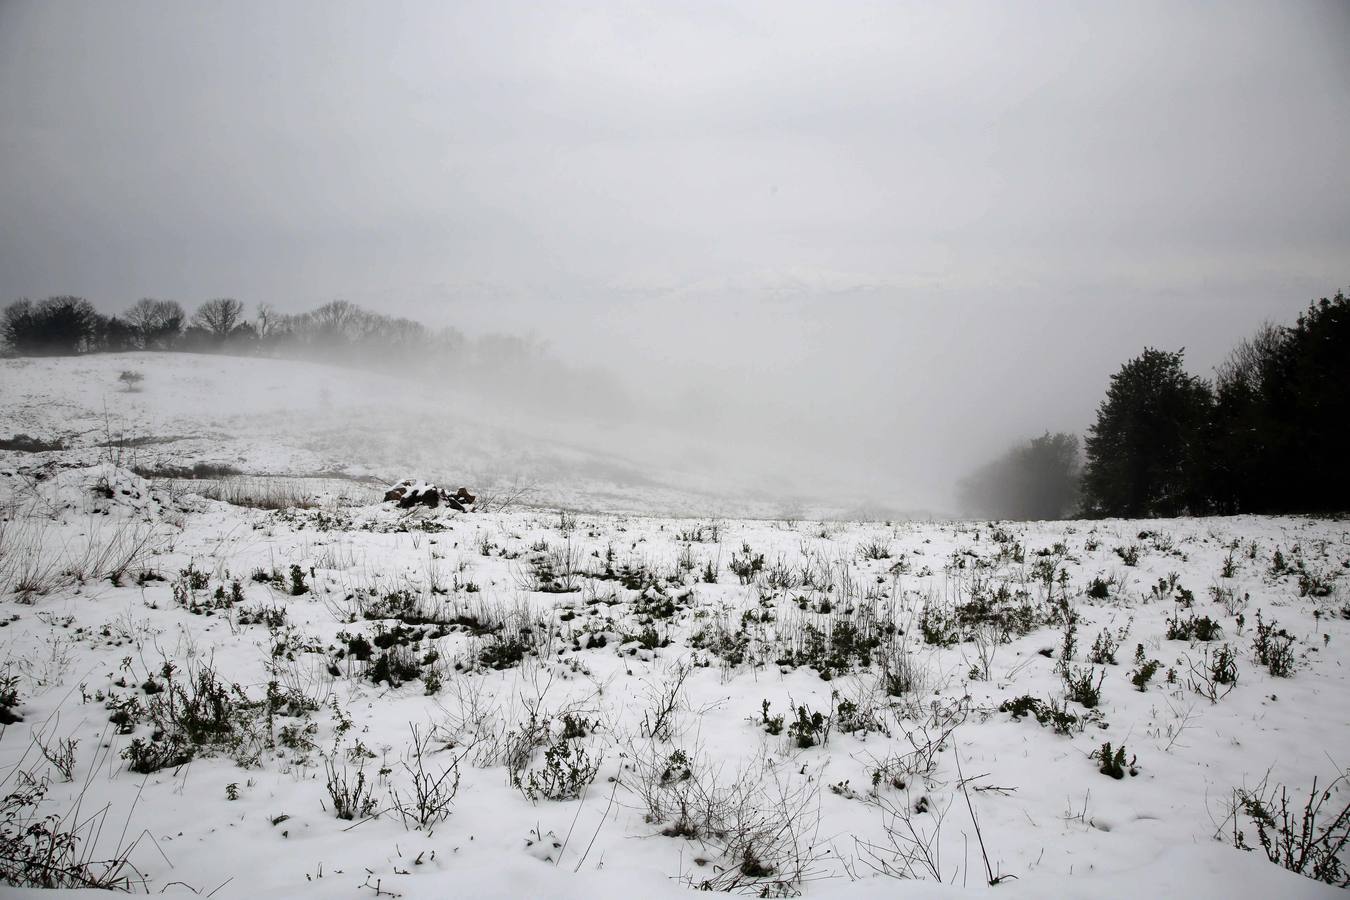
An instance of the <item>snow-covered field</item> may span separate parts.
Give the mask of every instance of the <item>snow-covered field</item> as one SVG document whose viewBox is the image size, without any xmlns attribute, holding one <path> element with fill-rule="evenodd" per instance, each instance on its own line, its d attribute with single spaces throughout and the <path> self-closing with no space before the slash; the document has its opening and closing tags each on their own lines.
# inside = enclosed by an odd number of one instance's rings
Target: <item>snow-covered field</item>
<svg viewBox="0 0 1350 900">
<path fill-rule="evenodd" d="M 98 462 L 108 442 L 124 444 L 123 463 L 144 469 L 201 464 L 231 467 L 249 475 L 304 476 L 323 474 L 390 480 L 411 472 L 450 485 L 465 484 L 500 496 L 525 492 L 532 502 L 575 509 L 696 515 L 777 516 L 789 511 L 822 515 L 848 511 L 864 502 L 854 489 L 762 462 L 747 468 L 717 446 L 677 425 L 621 424 L 591 417 L 586 396 L 556 416 L 515 412 L 464 385 L 424 382 L 304 361 L 194 354 L 137 352 L 66 358 L 0 359 L 0 439 L 19 434 L 64 445 L 63 459 Z M 144 375 L 136 390 L 128 391 L 118 377 L 126 370 Z"/>
<path fill-rule="evenodd" d="M 13 823 L 78 831 L 82 860 L 127 859 L 119 875 L 155 894 L 226 897 L 666 897 L 701 887 L 764 895 L 845 896 L 1261 897 L 1334 895 L 1334 889 L 1268 861 L 1250 815 L 1232 813 L 1240 789 L 1262 797 L 1287 784 L 1296 818 L 1315 780 L 1320 791 L 1347 770 L 1350 741 L 1350 528 L 1344 522 L 1287 518 L 984 524 L 658 518 L 519 507 L 497 511 L 400 510 L 342 481 L 306 486 L 298 509 L 257 481 L 233 484 L 230 503 L 201 497 L 215 482 L 148 481 L 128 471 L 119 451 L 87 440 L 69 451 L 0 454 L 0 688 L 0 710 L 20 719 L 0 727 L 0 795 L 44 790 L 41 800 L 7 802 Z M 219 440 L 219 462 L 255 461 L 254 472 L 331 469 L 317 442 L 301 463 L 285 439 L 269 444 L 255 401 L 222 394 L 248 428 L 154 445 L 150 466 L 191 465 Z M 99 429 L 72 389 L 18 389 L 6 382 L 1 437 Z M 148 433 L 177 435 L 187 410 L 156 407 L 147 389 L 137 420 Z M 1343 781 L 1321 806 L 1323 825 L 1347 805 Z"/>
</svg>

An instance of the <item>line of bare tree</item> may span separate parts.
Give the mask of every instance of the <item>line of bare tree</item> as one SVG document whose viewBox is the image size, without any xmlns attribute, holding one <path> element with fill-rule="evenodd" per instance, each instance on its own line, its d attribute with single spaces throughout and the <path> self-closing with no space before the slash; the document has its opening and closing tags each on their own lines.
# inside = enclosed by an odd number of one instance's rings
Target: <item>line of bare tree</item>
<svg viewBox="0 0 1350 900">
<path fill-rule="evenodd" d="M 624 414 L 629 402 L 622 388 L 604 370 L 567 365 L 552 356 L 544 342 L 509 334 L 488 334 L 471 338 L 453 327 L 434 329 L 414 320 L 377 313 L 343 300 L 334 300 L 304 313 L 287 314 L 261 303 L 250 318 L 242 301 L 225 297 L 205 301 L 190 316 L 178 301 L 144 298 L 120 314 L 102 315 L 85 297 L 55 296 L 38 301 L 17 300 L 0 311 L 0 340 L 6 353 L 23 356 L 73 355 L 98 352 L 167 351 L 219 353 L 301 359 L 422 376 L 452 377 L 458 385 L 541 409 L 570 405 L 574 413 L 609 416 Z"/>
</svg>

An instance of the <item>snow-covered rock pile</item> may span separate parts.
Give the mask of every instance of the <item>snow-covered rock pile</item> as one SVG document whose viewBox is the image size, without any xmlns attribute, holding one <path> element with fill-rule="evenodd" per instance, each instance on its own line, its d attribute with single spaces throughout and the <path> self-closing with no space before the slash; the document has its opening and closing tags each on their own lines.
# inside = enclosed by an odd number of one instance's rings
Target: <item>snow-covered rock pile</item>
<svg viewBox="0 0 1350 900">
<path fill-rule="evenodd" d="M 389 488 L 384 497 L 386 502 L 394 502 L 401 508 L 408 509 L 418 505 L 436 508 L 443 502 L 451 508 L 460 511 L 467 511 L 476 501 L 476 497 L 462 486 L 453 494 L 439 489 L 435 484 L 416 479 L 404 479 Z"/>
</svg>

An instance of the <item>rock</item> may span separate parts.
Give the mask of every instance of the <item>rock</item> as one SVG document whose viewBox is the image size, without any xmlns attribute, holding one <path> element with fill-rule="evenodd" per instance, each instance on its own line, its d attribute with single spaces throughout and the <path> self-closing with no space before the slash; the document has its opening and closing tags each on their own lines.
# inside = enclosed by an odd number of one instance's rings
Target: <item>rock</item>
<svg viewBox="0 0 1350 900">
<path fill-rule="evenodd" d="M 435 485 L 420 480 L 406 479 L 391 487 L 386 493 L 385 498 L 386 502 L 396 502 L 400 508 L 407 509 L 420 505 L 434 508 L 438 506 L 441 498 L 440 492 Z"/>
<path fill-rule="evenodd" d="M 467 512 L 476 502 L 476 496 L 469 492 L 467 488 L 461 486 L 453 495 L 447 494 L 443 494 L 443 498 L 448 505 L 457 510 Z"/>
</svg>

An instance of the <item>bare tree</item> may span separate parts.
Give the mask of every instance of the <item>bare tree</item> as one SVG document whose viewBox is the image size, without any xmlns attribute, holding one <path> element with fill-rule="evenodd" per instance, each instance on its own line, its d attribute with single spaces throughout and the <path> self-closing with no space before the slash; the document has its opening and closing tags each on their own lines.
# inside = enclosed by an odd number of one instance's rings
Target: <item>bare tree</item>
<svg viewBox="0 0 1350 900">
<path fill-rule="evenodd" d="M 186 320 L 186 315 L 181 305 L 174 300 L 160 300 L 149 298 L 142 298 L 127 311 L 124 318 L 131 324 L 141 348 L 165 347 L 179 335 Z"/>
<path fill-rule="evenodd" d="M 271 336 L 278 330 L 281 318 L 271 305 L 266 303 L 259 303 L 255 317 L 255 325 L 259 338 L 266 338 Z"/>
<path fill-rule="evenodd" d="M 1216 384 L 1221 389 L 1241 384 L 1252 389 L 1259 388 L 1264 373 L 1263 367 L 1276 357 L 1285 337 L 1286 329 L 1268 321 L 1261 325 L 1252 337 L 1242 340 L 1216 368 Z"/>
<path fill-rule="evenodd" d="M 355 339 L 363 329 L 364 321 L 369 315 L 357 305 L 345 300 L 333 300 L 312 311 L 309 316 L 312 327 L 319 336 L 331 340 L 337 338 Z"/>
<path fill-rule="evenodd" d="M 242 322 L 244 305 L 234 298 L 215 298 L 202 304 L 193 317 L 193 323 L 220 338 L 228 337 Z"/>
</svg>

